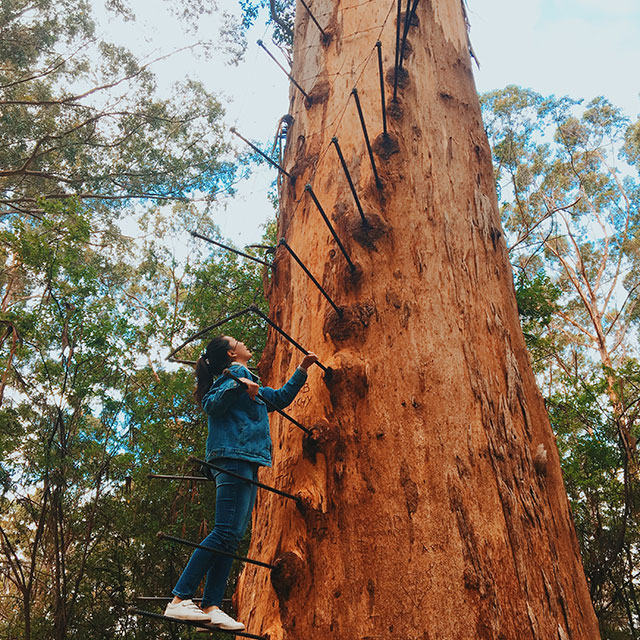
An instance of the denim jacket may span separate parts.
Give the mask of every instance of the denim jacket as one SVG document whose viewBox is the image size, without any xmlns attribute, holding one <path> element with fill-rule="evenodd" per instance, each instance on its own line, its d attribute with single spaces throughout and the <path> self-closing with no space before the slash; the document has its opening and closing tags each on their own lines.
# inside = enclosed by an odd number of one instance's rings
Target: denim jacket
<svg viewBox="0 0 640 640">
<path fill-rule="evenodd" d="M 267 387 L 260 387 L 259 392 L 273 407 L 267 405 L 259 399 L 251 400 L 244 386 L 224 375 L 216 379 L 202 400 L 203 409 L 208 416 L 208 435 L 206 447 L 206 458 L 208 462 L 216 458 L 230 458 L 246 460 L 266 466 L 271 466 L 271 443 L 268 414 L 274 408 L 283 409 L 291 403 L 308 378 L 306 372 L 298 368 L 284 386 L 277 390 Z M 259 379 L 244 366 L 235 363 L 228 367 L 235 376 L 247 378 L 259 383 Z"/>
</svg>

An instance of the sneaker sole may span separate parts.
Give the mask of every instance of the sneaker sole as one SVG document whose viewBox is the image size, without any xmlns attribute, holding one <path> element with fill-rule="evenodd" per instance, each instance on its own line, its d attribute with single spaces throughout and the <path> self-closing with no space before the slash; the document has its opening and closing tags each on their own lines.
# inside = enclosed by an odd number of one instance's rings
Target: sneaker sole
<svg viewBox="0 0 640 640">
<path fill-rule="evenodd" d="M 205 623 L 210 622 L 210 617 L 186 617 L 173 614 L 165 612 L 163 615 L 166 617 L 170 617 L 175 619 L 188 621 Z"/>
<path fill-rule="evenodd" d="M 212 623 L 208 625 L 211 629 L 220 629 L 228 631 L 245 631 L 246 628 L 243 624 L 242 627 L 228 626 L 223 625 L 225 624 L 218 624 Z"/>
</svg>

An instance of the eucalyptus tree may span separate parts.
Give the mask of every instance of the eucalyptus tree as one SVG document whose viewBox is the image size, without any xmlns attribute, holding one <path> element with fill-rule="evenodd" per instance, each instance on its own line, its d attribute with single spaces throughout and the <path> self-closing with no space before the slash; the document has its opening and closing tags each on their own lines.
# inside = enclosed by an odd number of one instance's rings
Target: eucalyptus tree
<svg viewBox="0 0 640 640">
<path fill-rule="evenodd" d="M 294 27 L 292 75 L 307 95 L 292 86 L 290 98 L 291 125 L 282 166 L 291 178 L 281 180 L 278 236 L 284 236 L 267 289 L 273 321 L 315 353 L 330 372 L 318 368 L 309 375 L 309 388 L 292 406 L 296 419 L 315 427 L 308 438 L 277 418 L 272 421 L 274 468 L 263 479 L 301 498 L 299 507 L 276 497 L 259 495 L 249 555 L 277 564 L 270 578 L 262 568 L 245 567 L 236 593 L 239 613 L 249 630 L 272 638 L 430 637 L 527 638 L 599 637 L 579 555 L 553 435 L 525 350 L 495 195 L 491 159 L 472 78 L 464 9 L 458 0 L 423 3 L 314 1 L 311 8 L 325 35 L 299 4 Z M 274 331 L 269 336 L 260 367 L 268 384 L 285 379 L 294 365 L 294 348 Z M 374 175 L 352 91 L 355 86 L 374 146 L 379 180 Z M 376 42 L 380 41 L 389 120 L 386 137 L 380 118 L 380 86 Z M 408 36 L 403 69 L 395 69 L 396 34 Z M 343 245 L 344 253 L 318 211 L 318 201 Z M 418 8 L 412 21 L 396 15 L 396 8 Z M 293 250 L 317 281 L 310 279 L 287 248 Z"/>
<path fill-rule="evenodd" d="M 544 96 L 515 86 L 483 95 L 484 116 L 494 156 L 495 177 L 500 187 L 502 217 L 509 236 L 510 259 L 516 271 L 519 301 L 529 345 L 556 431 L 593 600 L 604 631 L 636 638 L 639 622 L 638 585 L 638 452 L 640 385 L 637 339 L 640 280 L 638 235 L 640 192 L 638 153 L 638 126 L 602 97 L 585 104 L 580 100 Z"/>
<path fill-rule="evenodd" d="M 207 209 L 220 190 L 231 189 L 235 175 L 222 134 L 222 105 L 200 85 L 185 78 L 170 97 L 156 94 L 152 60 L 138 61 L 129 51 L 99 39 L 89 1 L 9 0 L 0 7 L 0 135 L 0 228 L 2 267 L 0 278 L 0 428 L 2 500 L 0 531 L 2 590 L 1 619 L 3 637 L 98 637 L 126 632 L 123 611 L 132 594 L 135 551 L 148 545 L 148 538 L 132 539 L 134 495 L 125 493 L 149 442 L 171 442 L 171 429 L 182 422 L 193 425 L 194 447 L 199 423 L 190 402 L 190 376 L 158 368 L 156 351 L 170 346 L 174 335 L 197 324 L 216 310 L 183 306 L 186 287 L 196 283 L 200 273 L 213 279 L 217 263 L 230 279 L 239 273 L 228 257 L 201 266 L 196 251 L 187 259 L 170 254 L 164 240 L 196 222 L 203 231 L 217 234 Z M 149 224 L 138 240 L 125 235 L 117 219 L 144 213 Z M 142 434 L 134 426 L 139 406 L 154 406 L 159 414 Z M 159 499 L 156 514 L 176 497 L 167 487 Z M 112 10 L 132 16 L 125 3 L 111 1 Z M 169 389 L 183 400 L 166 397 Z M 188 9 L 199 14 L 195 1 Z"/>
<path fill-rule="evenodd" d="M 168 51 L 153 60 L 140 61 L 126 49 L 98 38 L 89 2 L 82 0 L 51 1 L 11 0 L 3 3 L 0 18 L 2 65 L 0 72 L 0 105 L 2 109 L 0 159 L 0 203 L 3 217 L 15 213 L 39 219 L 43 214 L 42 201 L 72 198 L 90 199 L 94 206 L 106 206 L 109 211 L 134 199 L 175 200 L 196 192 L 210 200 L 224 184 L 225 166 L 220 157 L 226 148 L 221 135 L 221 105 L 199 84 L 187 78 L 175 87 L 172 98 L 156 96 L 156 82 L 152 69 L 154 63 L 172 54 Z M 124 7 L 124 3 L 110 3 L 115 7 Z M 188 46 L 198 48 L 200 42 Z"/>
</svg>

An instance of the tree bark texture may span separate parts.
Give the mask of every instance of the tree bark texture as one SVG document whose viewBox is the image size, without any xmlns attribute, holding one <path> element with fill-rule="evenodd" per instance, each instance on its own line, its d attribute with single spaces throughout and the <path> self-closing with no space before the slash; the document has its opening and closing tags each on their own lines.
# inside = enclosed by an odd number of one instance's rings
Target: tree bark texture
<svg viewBox="0 0 640 640">
<path fill-rule="evenodd" d="M 390 0 L 314 0 L 311 9 L 332 37 L 327 44 L 301 4 L 296 17 L 293 76 L 312 97 L 309 101 L 293 88 L 290 111 L 295 120 L 289 131 L 284 162 L 293 179 L 282 181 L 279 231 L 342 310 L 341 318 L 282 246 L 276 254 L 274 273 L 267 286 L 273 320 L 333 370 L 329 377 L 313 366 L 307 385 L 288 411 L 315 432 L 311 438 L 272 413 L 274 467 L 263 471 L 260 479 L 301 497 L 301 505 L 260 491 L 254 515 L 250 556 L 279 564 L 276 571 L 246 565 L 236 595 L 240 615 L 250 631 L 277 640 L 470 639 L 534 640 L 596 639 L 599 634 L 580 558 L 552 431 L 531 369 L 519 323 L 512 277 L 498 212 L 490 154 L 473 81 L 464 13 L 460 0 L 422 0 L 410 29 L 397 103 L 392 102 L 397 3 Z M 292 373 L 300 354 L 273 330 L 259 368 L 265 384 L 278 385 Z M 304 186 L 309 182 L 358 268 L 353 275 Z M 376 187 L 351 89 L 358 88 L 383 187 Z M 383 138 L 376 43 L 382 41 L 389 121 L 389 139 Z M 363 206 L 367 224 L 362 223 L 331 139 L 337 136 Z"/>
</svg>

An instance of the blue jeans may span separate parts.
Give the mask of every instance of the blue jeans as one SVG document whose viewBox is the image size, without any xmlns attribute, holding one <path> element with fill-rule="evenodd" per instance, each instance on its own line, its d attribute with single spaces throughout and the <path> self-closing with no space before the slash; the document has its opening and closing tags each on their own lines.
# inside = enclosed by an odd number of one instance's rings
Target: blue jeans
<svg viewBox="0 0 640 640">
<path fill-rule="evenodd" d="M 217 470 L 214 475 L 216 484 L 215 522 L 213 531 L 202 541 L 202 545 L 231 553 L 235 553 L 250 521 L 257 490 L 256 486 Z M 226 586 L 233 559 L 219 554 L 196 548 L 172 592 L 176 596 L 182 599 L 192 598 L 205 574 L 207 575 L 201 607 L 220 606 Z M 215 459 L 213 463 L 227 470 L 257 482 L 258 464 L 238 459 Z"/>
</svg>

